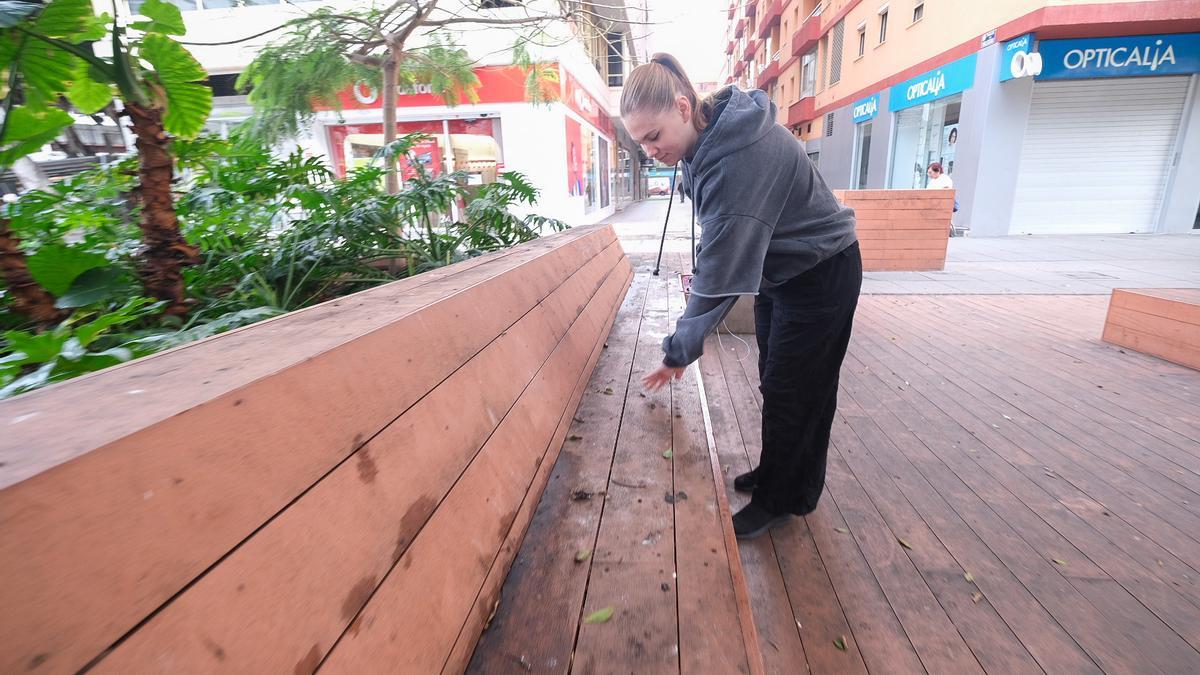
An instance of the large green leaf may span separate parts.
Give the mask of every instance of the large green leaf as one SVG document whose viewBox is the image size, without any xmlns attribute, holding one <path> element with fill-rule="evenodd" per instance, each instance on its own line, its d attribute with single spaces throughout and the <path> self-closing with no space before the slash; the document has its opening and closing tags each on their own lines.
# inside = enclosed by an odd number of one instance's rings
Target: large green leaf
<svg viewBox="0 0 1200 675">
<path fill-rule="evenodd" d="M 10 110 L 3 136 L 0 140 L 0 167 L 9 167 L 18 159 L 38 150 L 45 144 L 57 137 L 61 130 L 72 123 L 73 119 L 68 113 L 56 108 L 35 110 L 25 106 L 18 106 Z"/>
<path fill-rule="evenodd" d="M 76 44 L 81 42 L 99 40 L 104 34 L 104 28 L 94 13 L 91 0 L 52 0 L 31 27 L 31 31 L 48 37 L 61 39 L 69 43 Z"/>
<path fill-rule="evenodd" d="M 132 23 L 131 28 L 149 33 L 156 32 L 171 35 L 183 35 L 187 32 L 180 9 L 174 4 L 160 0 L 146 0 L 137 12 L 151 20 Z"/>
<path fill-rule="evenodd" d="M 207 74 L 196 59 L 179 43 L 164 35 L 152 33 L 142 38 L 139 56 L 150 64 L 166 96 L 166 114 L 164 118 L 164 126 L 169 133 L 183 137 L 192 137 L 201 131 L 212 109 L 212 90 L 198 83 L 206 78 Z"/>
<path fill-rule="evenodd" d="M 83 272 L 73 280 L 68 290 L 57 299 L 55 306 L 59 308 L 73 308 L 86 306 L 98 302 L 115 294 L 120 291 L 128 290 L 124 273 L 120 268 L 114 265 L 109 265 L 102 267 L 96 267 Z"/>
<path fill-rule="evenodd" d="M 113 95 L 109 84 L 95 81 L 90 74 L 94 69 L 84 62 L 79 60 L 72 81 L 66 92 L 68 99 L 79 111 L 85 114 L 92 114 L 101 110 L 112 101 Z"/>
<path fill-rule="evenodd" d="M 0 28 L 9 28 L 23 21 L 43 7 L 45 3 L 38 0 L 0 0 Z"/>
<path fill-rule="evenodd" d="M 102 255 L 83 251 L 69 247 L 53 245 L 43 247 L 27 259 L 30 273 L 41 286 L 54 295 L 61 295 L 67 292 L 73 282 L 82 274 L 91 269 L 108 265 L 107 259 Z"/>
<path fill-rule="evenodd" d="M 42 41 L 30 39 L 17 57 L 24 82 L 28 102 L 51 102 L 57 99 L 58 95 L 66 90 L 76 65 L 79 61 L 77 57 Z"/>
</svg>

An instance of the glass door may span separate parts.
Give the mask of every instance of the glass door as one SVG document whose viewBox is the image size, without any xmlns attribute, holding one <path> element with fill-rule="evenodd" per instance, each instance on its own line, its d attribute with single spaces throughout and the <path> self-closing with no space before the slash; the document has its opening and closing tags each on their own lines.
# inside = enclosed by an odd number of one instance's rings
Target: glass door
<svg viewBox="0 0 1200 675">
<path fill-rule="evenodd" d="M 866 189 L 867 184 L 870 149 L 873 122 L 868 121 L 856 125 L 855 141 L 852 168 L 851 189 Z"/>
<path fill-rule="evenodd" d="M 961 95 L 957 95 L 900 111 L 896 115 L 896 131 L 888 187 L 895 189 L 920 189 L 925 187 L 928 181 L 926 170 L 931 163 L 940 162 L 946 174 L 952 174 L 958 139 L 959 118 L 961 107 Z"/>
</svg>

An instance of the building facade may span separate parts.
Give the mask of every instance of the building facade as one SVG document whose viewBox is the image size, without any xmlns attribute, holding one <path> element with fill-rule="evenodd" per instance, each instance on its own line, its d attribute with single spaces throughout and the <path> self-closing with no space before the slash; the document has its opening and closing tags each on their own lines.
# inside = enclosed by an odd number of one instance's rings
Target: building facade
<svg viewBox="0 0 1200 675">
<path fill-rule="evenodd" d="M 512 47 L 519 33 L 501 26 L 483 27 L 453 35 L 477 62 L 478 101 L 449 106 L 422 84 L 397 92 L 397 132 L 422 132 L 431 138 L 415 150 L 417 160 L 434 172 L 466 170 L 469 184 L 489 183 L 503 170 L 521 171 L 541 193 L 532 211 L 576 225 L 600 222 L 626 203 L 646 197 L 645 157 L 620 126 L 616 108 L 626 72 L 647 59 L 645 40 L 635 37 L 629 22 L 645 22 L 644 2 L 612 0 L 592 2 L 574 2 L 579 20 L 548 25 L 541 46 L 529 46 L 530 55 L 549 66 L 558 80 L 551 103 L 529 103 L 525 91 L 526 71 L 512 64 Z M 189 48 L 209 74 L 215 102 L 209 129 L 221 133 L 254 114 L 245 97 L 233 88 L 239 74 L 278 32 L 237 44 L 218 44 L 266 31 L 321 7 L 351 8 L 362 4 L 351 0 L 284 2 L 278 0 L 170 0 L 182 9 Z M 325 159 L 338 176 L 367 161 L 382 144 L 382 112 L 379 93 L 363 82 L 340 94 L 339 105 L 319 110 L 310 128 L 288 145 Z M 486 2 L 486 16 L 505 18 L 560 11 L 556 2 L 537 0 L 528 3 Z M 471 9 L 461 3 L 444 2 L 448 10 L 461 13 Z M 120 0 L 127 11 L 134 13 L 142 0 Z"/>
<path fill-rule="evenodd" d="M 779 107 L 779 121 L 794 131 L 832 188 L 925 188 L 928 165 L 938 161 L 953 180 L 959 207 L 954 222 L 975 236 L 1018 234 L 1191 232 L 1200 224 L 1200 0 L 1085 1 L 1081 0 L 738 0 L 728 8 L 726 82 L 767 91 Z"/>
</svg>

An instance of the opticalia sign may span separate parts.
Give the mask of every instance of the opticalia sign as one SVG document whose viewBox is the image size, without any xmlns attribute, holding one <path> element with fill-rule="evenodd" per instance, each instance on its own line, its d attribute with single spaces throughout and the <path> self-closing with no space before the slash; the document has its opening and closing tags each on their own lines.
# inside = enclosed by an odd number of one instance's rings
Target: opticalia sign
<svg viewBox="0 0 1200 675">
<path fill-rule="evenodd" d="M 852 117 L 855 124 L 871 120 L 875 118 L 878 111 L 879 95 L 877 93 L 855 102 L 852 107 Z"/>
<path fill-rule="evenodd" d="M 966 57 L 950 63 L 892 87 L 889 96 L 889 110 L 893 112 L 962 92 L 973 86 L 977 58 L 974 53 Z"/>
<path fill-rule="evenodd" d="M 999 72 L 999 81 L 1003 82 L 1011 79 L 1038 75 L 1041 71 L 1042 67 L 1041 57 L 1033 51 L 1034 39 L 1034 33 L 1028 33 L 1003 43 L 1002 54 Z"/>
<path fill-rule="evenodd" d="M 1039 41 L 1039 50 L 1043 58 L 1043 69 L 1037 80 L 1169 75 L 1200 73 L 1200 33 L 1109 38 Z"/>
</svg>

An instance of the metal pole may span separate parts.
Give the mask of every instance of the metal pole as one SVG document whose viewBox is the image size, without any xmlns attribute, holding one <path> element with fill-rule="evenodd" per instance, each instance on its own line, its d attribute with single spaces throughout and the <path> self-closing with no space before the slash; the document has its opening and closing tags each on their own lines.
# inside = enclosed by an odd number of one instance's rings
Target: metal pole
<svg viewBox="0 0 1200 675">
<path fill-rule="evenodd" d="M 674 167 L 670 187 L 670 191 L 668 197 L 668 208 L 666 218 L 664 221 L 662 236 L 660 240 L 660 246 L 655 268 L 653 271 L 653 276 L 659 276 L 661 265 L 661 259 L 665 242 L 665 237 L 674 196 L 675 188 L 675 182 L 678 171 L 678 162 Z"/>
</svg>

